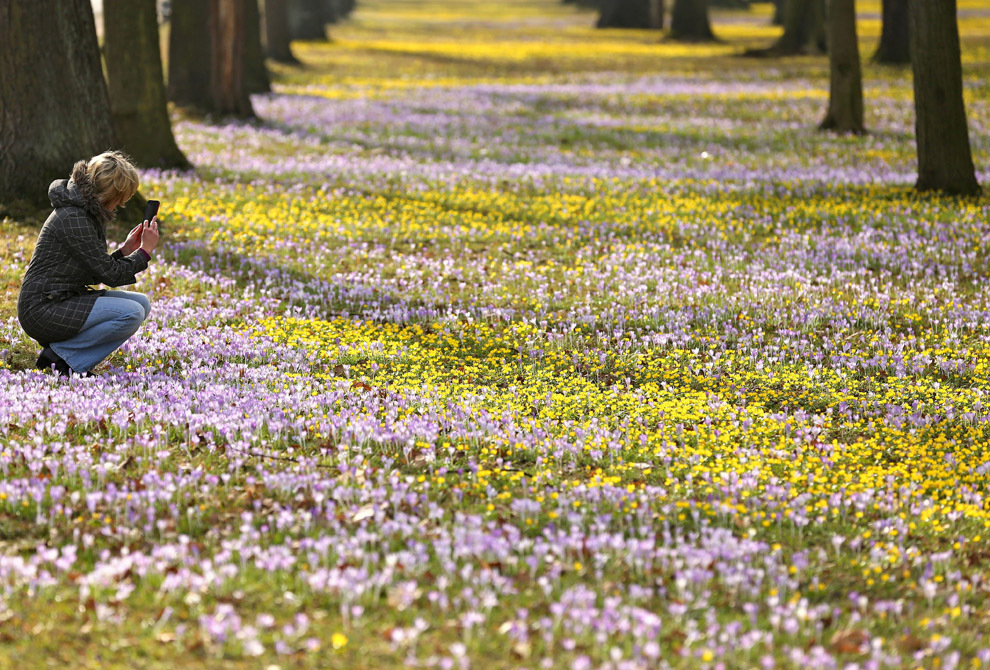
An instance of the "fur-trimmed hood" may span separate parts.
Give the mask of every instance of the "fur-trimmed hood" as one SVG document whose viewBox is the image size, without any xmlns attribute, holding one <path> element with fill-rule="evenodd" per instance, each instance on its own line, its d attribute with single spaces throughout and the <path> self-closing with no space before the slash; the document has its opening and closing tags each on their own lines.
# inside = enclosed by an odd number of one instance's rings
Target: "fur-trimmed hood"
<svg viewBox="0 0 990 670">
<path fill-rule="evenodd" d="M 72 206 L 82 208 L 99 223 L 100 227 L 104 228 L 114 217 L 113 213 L 103 208 L 87 173 L 87 161 L 81 160 L 74 164 L 70 179 L 62 179 L 52 182 L 49 188 L 49 197 L 53 208 Z"/>
</svg>

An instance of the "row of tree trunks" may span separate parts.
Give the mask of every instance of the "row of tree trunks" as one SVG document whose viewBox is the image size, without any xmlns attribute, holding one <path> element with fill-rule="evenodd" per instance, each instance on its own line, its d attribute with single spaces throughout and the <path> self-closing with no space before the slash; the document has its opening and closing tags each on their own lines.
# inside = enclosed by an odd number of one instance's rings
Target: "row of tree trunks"
<svg viewBox="0 0 990 670">
<path fill-rule="evenodd" d="M 107 86 L 103 80 L 92 9 L 88 0 L 0 0 L 0 42 L 8 46 L 0 51 L 0 99 L 4 107 L 0 119 L 0 203 L 8 206 L 18 202 L 43 204 L 47 182 L 67 173 L 73 162 L 116 145 Z M 912 0 L 909 6 L 910 42 L 914 79 L 919 177 L 915 188 L 961 194 L 979 193 L 971 154 L 962 91 L 962 74 L 955 0 Z M 209 5 L 193 0 L 173 0 L 173 11 L 180 10 L 173 29 L 181 25 L 206 26 L 205 59 L 189 62 L 188 53 L 202 53 L 196 40 L 183 40 L 172 51 L 171 65 L 186 57 L 187 75 L 201 69 L 202 62 L 212 63 L 208 75 L 216 80 L 220 73 L 236 78 L 243 61 L 243 47 L 236 35 L 245 18 L 243 0 L 209 0 Z M 855 120 L 857 104 L 854 85 L 840 85 L 845 78 L 855 82 L 858 60 L 851 0 L 832 0 L 833 72 L 839 72 L 833 94 L 836 100 L 845 99 Z M 243 99 L 234 86 L 220 88 L 235 108 Z M 233 31 L 224 43 L 213 38 L 220 29 Z M 839 31 L 847 33 L 849 47 L 840 47 Z M 212 56 L 217 50 L 229 51 L 226 61 Z M 196 6 L 209 10 L 197 16 Z"/>
<path fill-rule="evenodd" d="M 980 192 L 973 163 L 963 96 L 961 58 L 955 0 L 909 0 L 908 5 L 909 46 L 899 54 L 912 62 L 915 109 L 915 122 L 918 163 L 918 178 L 914 188 L 919 191 L 939 191 L 952 194 L 975 195 Z M 830 58 L 830 92 L 828 112 L 821 125 L 822 129 L 856 133 L 864 133 L 862 81 L 857 39 L 854 0 L 830 0 L 828 10 L 828 31 Z M 891 19 L 891 12 L 899 11 L 885 2 L 885 21 L 902 23 L 902 18 Z"/>
<path fill-rule="evenodd" d="M 94 155 L 114 146 L 115 140 L 107 88 L 104 81 L 91 0 L 0 0 L 0 83 L 0 203 L 7 206 L 44 207 L 47 202 L 47 186 L 55 178 L 68 176 L 74 161 Z"/>
<path fill-rule="evenodd" d="M 830 87 L 829 104 L 826 116 L 820 125 L 820 129 L 859 134 L 865 133 L 863 117 L 863 95 L 861 69 L 858 45 L 854 0 L 829 0 L 827 25 L 828 29 L 828 44 L 830 67 Z"/>
<path fill-rule="evenodd" d="M 664 0 L 602 0 L 597 28 L 619 28 L 662 29 L 664 18 Z M 670 39 L 684 41 L 711 41 L 716 40 L 709 21 L 708 0 L 674 0 L 671 16 Z"/>
<path fill-rule="evenodd" d="M 145 167 L 188 168 L 190 164 L 175 142 L 168 113 L 161 58 L 156 5 L 155 0 L 104 0 L 104 25 L 106 68 L 113 125 L 121 148 L 140 165 Z"/>
<path fill-rule="evenodd" d="M 104 0 L 107 82 L 104 78 L 91 0 L 0 0 L 0 89 L 0 208 L 19 210 L 46 206 L 47 186 L 52 179 L 68 174 L 73 163 L 111 148 L 125 149 L 141 167 L 189 167 L 188 161 L 177 146 L 170 128 L 163 77 L 155 0 Z M 255 0 L 173 0 L 169 95 L 178 102 L 222 114 L 253 115 L 247 91 L 269 89 L 260 42 L 260 18 Z M 119 218 L 129 219 L 126 209 Z"/>
<path fill-rule="evenodd" d="M 750 51 L 747 55 L 793 55 L 801 53 L 821 53 L 827 50 L 826 31 L 823 20 L 824 13 L 813 4 L 819 0 L 774 0 L 773 25 L 785 26 L 785 32 L 777 43 L 769 49 Z M 872 61 L 882 64 L 902 65 L 910 62 L 907 10 L 907 0 L 882 0 L 882 34 Z"/>
</svg>

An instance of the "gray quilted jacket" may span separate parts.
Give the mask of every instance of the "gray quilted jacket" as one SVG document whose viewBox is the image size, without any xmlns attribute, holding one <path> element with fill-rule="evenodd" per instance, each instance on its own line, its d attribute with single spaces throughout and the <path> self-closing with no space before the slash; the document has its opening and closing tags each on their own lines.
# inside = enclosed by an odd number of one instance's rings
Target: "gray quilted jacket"
<svg viewBox="0 0 990 670">
<path fill-rule="evenodd" d="M 18 300 L 18 318 L 25 332 L 44 346 L 71 338 L 81 330 L 96 301 L 106 291 L 90 288 L 90 284 L 104 284 L 111 287 L 134 284 L 136 274 L 146 269 L 148 264 L 146 256 L 140 249 L 125 257 L 119 250 L 108 255 L 105 227 L 113 215 L 102 207 L 86 174 L 86 161 L 79 161 L 73 168 L 71 180 L 57 180 L 49 187 L 49 196 L 54 210 L 43 225 L 32 257 L 23 280 Z"/>
</svg>

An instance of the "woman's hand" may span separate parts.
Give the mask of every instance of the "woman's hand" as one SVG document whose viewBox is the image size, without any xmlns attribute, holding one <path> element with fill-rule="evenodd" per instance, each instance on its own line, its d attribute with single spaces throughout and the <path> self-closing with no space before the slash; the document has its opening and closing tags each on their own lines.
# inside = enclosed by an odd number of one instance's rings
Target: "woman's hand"
<svg viewBox="0 0 990 670">
<path fill-rule="evenodd" d="M 129 255 L 135 251 L 141 246 L 143 223 L 137 225 L 129 232 L 125 241 L 120 249 L 124 256 Z"/>
<path fill-rule="evenodd" d="M 159 233 L 157 215 L 149 221 L 144 221 L 141 225 L 141 248 L 150 255 L 156 246 L 159 240 Z"/>
</svg>

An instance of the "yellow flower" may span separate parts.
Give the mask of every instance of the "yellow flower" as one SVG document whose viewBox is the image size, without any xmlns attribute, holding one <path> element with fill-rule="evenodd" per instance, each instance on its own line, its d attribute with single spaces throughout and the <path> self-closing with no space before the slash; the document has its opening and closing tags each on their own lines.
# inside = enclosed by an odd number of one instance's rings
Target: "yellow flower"
<svg viewBox="0 0 990 670">
<path fill-rule="evenodd" d="M 343 634 L 339 632 L 337 632 L 332 635 L 331 639 L 331 643 L 334 650 L 339 650 L 346 646 L 348 642 L 348 638 Z"/>
</svg>

